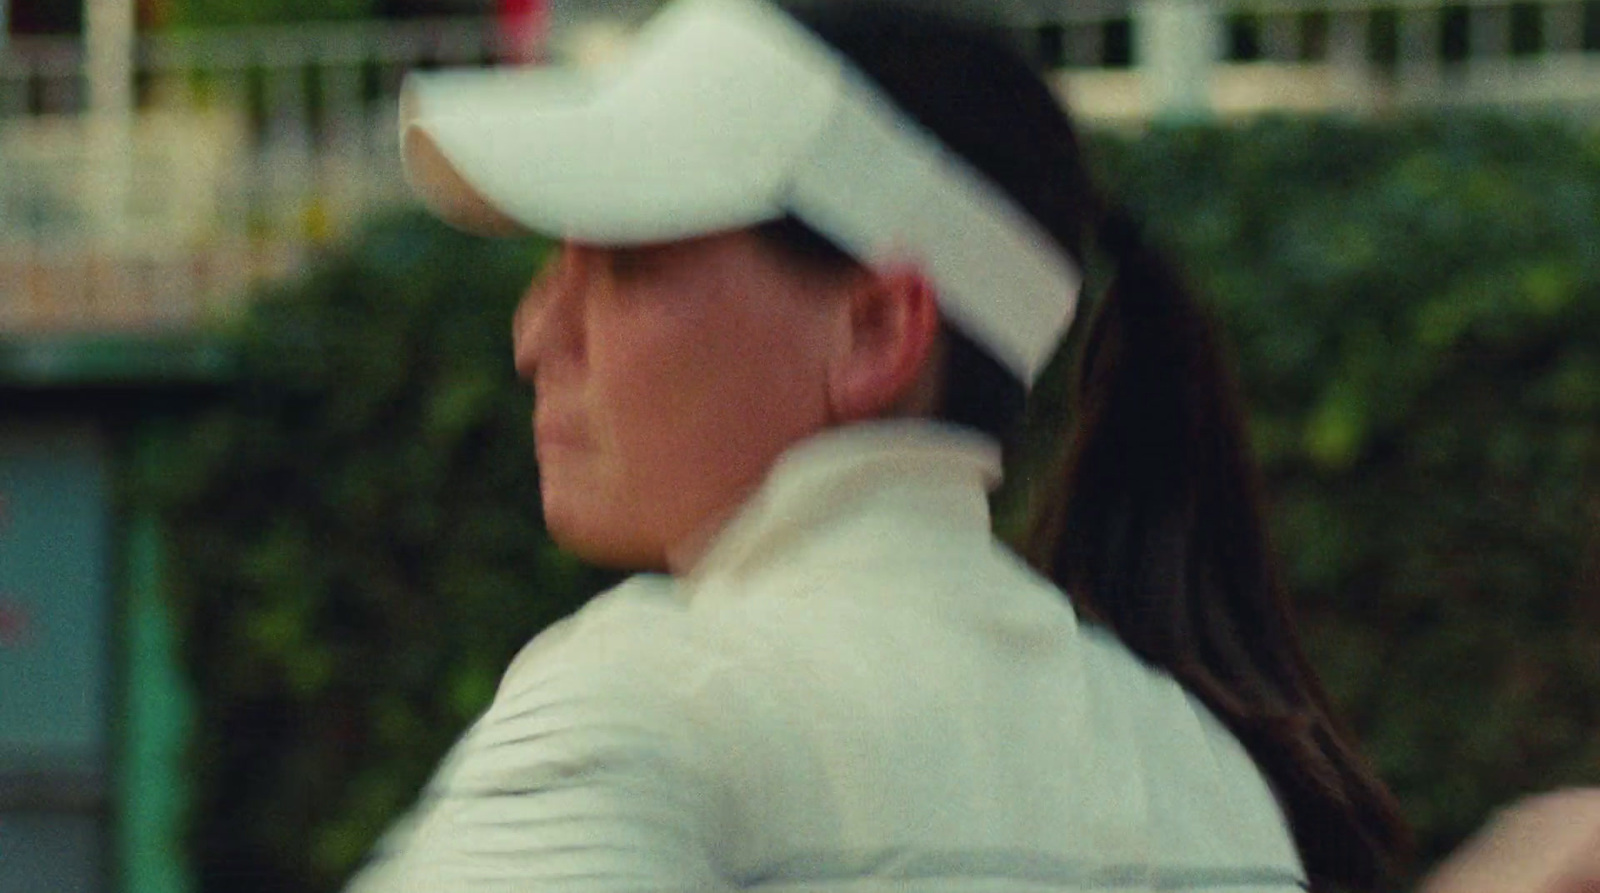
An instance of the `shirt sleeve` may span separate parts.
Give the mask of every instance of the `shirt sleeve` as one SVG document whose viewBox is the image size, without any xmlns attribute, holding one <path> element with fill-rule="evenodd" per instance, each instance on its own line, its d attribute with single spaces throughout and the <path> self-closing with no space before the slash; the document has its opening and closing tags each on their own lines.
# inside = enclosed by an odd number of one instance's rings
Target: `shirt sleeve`
<svg viewBox="0 0 1600 893">
<path fill-rule="evenodd" d="M 508 678 L 494 704 L 453 751 L 412 815 L 379 848 L 370 866 L 356 878 L 348 893 L 418 893 L 422 891 L 596 893 L 677 890 L 716 891 L 730 888 L 714 865 L 714 784 L 695 755 L 697 745 L 674 710 L 669 687 L 650 677 L 650 666 L 573 654 L 582 642 L 539 653 Z"/>
</svg>

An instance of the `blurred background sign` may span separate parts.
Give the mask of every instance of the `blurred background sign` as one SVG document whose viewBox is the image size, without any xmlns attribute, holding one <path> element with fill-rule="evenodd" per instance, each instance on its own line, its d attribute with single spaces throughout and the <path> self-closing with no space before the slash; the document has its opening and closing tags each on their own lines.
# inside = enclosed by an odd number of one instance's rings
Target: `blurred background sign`
<svg viewBox="0 0 1600 893">
<path fill-rule="evenodd" d="M 79 426 L 8 426 L 0 432 L 0 863 L 0 893 L 101 891 L 106 837 L 109 614 L 109 515 L 104 451 L 93 429 Z"/>
</svg>

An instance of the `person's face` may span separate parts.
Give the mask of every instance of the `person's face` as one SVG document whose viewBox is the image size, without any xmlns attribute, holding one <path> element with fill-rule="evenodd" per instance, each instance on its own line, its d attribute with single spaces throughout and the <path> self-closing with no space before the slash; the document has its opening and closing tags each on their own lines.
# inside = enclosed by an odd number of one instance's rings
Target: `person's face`
<svg viewBox="0 0 1600 893">
<path fill-rule="evenodd" d="M 607 249 L 565 243 L 524 297 L 513 324 L 516 368 L 535 389 L 534 425 L 545 524 L 557 543 L 591 561 L 614 566 L 662 569 L 698 549 L 757 486 L 781 451 L 828 424 L 827 361 L 839 338 L 839 300 L 814 276 L 802 274 L 747 231 L 639 248 Z"/>
</svg>

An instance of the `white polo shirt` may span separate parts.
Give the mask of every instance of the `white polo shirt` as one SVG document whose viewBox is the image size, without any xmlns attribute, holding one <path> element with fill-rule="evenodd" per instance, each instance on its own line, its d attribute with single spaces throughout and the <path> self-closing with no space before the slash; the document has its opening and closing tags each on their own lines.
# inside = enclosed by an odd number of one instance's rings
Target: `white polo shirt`
<svg viewBox="0 0 1600 893">
<path fill-rule="evenodd" d="M 1077 622 L 1066 598 L 992 538 L 986 495 L 999 476 L 998 450 L 986 439 L 922 421 L 851 426 L 792 448 L 687 578 L 635 577 L 534 639 L 508 669 L 493 703 L 446 758 L 411 815 L 384 839 L 351 891 L 622 891 L 759 889 L 777 891 L 1147 891 L 1189 889 L 1220 893 L 1281 893 L 1302 889 L 1303 871 L 1274 795 L 1235 738 L 1171 679 L 1144 666 L 1111 637 Z"/>
</svg>

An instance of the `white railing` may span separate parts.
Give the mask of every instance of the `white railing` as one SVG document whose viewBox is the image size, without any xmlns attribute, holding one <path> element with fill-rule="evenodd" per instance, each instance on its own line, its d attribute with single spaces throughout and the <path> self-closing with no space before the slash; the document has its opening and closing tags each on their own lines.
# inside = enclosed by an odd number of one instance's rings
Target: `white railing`
<svg viewBox="0 0 1600 893">
<path fill-rule="evenodd" d="M 1600 4 L 1592 0 L 1450 0 L 1139 0 L 1117 10 L 1064 8 L 1070 15 L 1040 15 L 1041 30 L 1061 72 L 1062 85 L 1081 117 L 1138 121 L 1172 108 L 1225 115 L 1287 109 L 1379 114 L 1453 106 L 1534 106 L 1579 113 L 1600 111 Z"/>
<path fill-rule="evenodd" d="M 0 332 L 190 325 L 233 313 L 253 283 L 300 267 L 306 255 L 375 210 L 401 201 L 395 132 L 395 96 L 406 69 L 491 62 L 500 56 L 494 30 L 485 21 L 469 20 L 252 29 L 193 35 L 141 37 L 135 55 L 137 112 L 111 148 L 89 107 L 82 49 L 76 40 L 13 40 L 0 61 Z"/>
<path fill-rule="evenodd" d="M 192 325 L 233 313 L 252 282 L 294 271 L 310 252 L 378 209 L 402 202 L 394 129 L 395 95 L 404 71 L 417 66 L 489 63 L 502 56 L 492 24 L 479 20 L 286 27 L 141 37 L 135 52 L 137 114 L 115 140 L 105 137 L 90 114 L 82 49 L 72 40 L 13 39 L 0 55 L 0 331 Z M 1244 114 L 1271 109 L 1335 109 L 1372 115 L 1452 104 L 1490 103 L 1596 109 L 1600 101 L 1600 0 L 1507 3 L 1496 0 L 1133 0 L 1035 0 L 1022 26 L 1060 72 L 1060 85 L 1078 116 L 1097 121 L 1142 120 L 1160 112 Z"/>
</svg>

